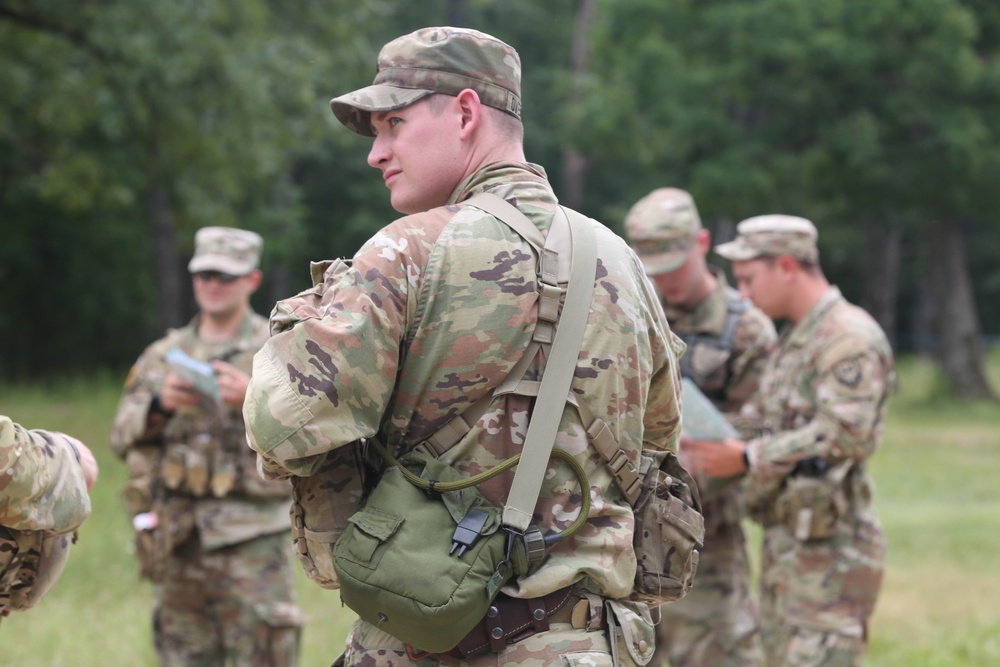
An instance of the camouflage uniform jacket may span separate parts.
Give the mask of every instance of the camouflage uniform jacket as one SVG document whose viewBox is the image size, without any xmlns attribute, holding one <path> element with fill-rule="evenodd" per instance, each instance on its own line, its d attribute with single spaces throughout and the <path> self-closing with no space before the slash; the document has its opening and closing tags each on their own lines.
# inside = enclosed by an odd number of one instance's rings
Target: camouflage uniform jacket
<svg viewBox="0 0 1000 667">
<path fill-rule="evenodd" d="M 684 359 L 691 358 L 692 380 L 726 416 L 735 417 L 745 402 L 755 393 L 771 347 L 776 339 L 775 327 L 769 318 L 742 298 L 737 291 L 728 286 L 725 276 L 717 267 L 709 267 L 718 282 L 716 289 L 692 310 L 685 310 L 664 304 L 665 313 L 672 330 L 688 344 Z M 729 305 L 732 300 L 746 306 L 738 313 L 729 348 L 721 346 L 721 340 L 725 335 L 729 317 Z"/>
<path fill-rule="evenodd" d="M 30 551 L 40 549 L 43 537 L 67 534 L 77 529 L 90 514 L 91 504 L 78 455 L 69 441 L 60 434 L 41 430 L 26 430 L 0 414 L 0 548 L 0 616 L 6 615 L 11 594 L 22 582 L 19 571 Z"/>
<path fill-rule="evenodd" d="M 819 456 L 831 465 L 850 459 L 856 462 L 852 476 L 852 511 L 861 516 L 873 512 L 871 483 L 864 469 L 864 461 L 880 444 L 887 399 L 895 381 L 892 350 L 882 330 L 866 311 L 847 302 L 836 288 L 831 287 L 802 320 L 783 331 L 778 348 L 770 359 L 755 399 L 746 405 L 741 416 L 756 425 L 757 436 L 748 442 L 748 455 L 752 465 L 748 504 L 768 503 L 783 479 L 799 461 Z M 768 525 L 769 508 L 764 506 L 760 518 Z"/>
<path fill-rule="evenodd" d="M 175 346 L 201 362 L 219 358 L 250 374 L 253 355 L 267 337 L 267 320 L 251 312 L 241 325 L 234 340 L 218 343 L 201 341 L 197 334 L 198 318 L 150 345 L 138 359 L 127 380 L 111 434 L 111 445 L 116 455 L 126 459 L 132 484 L 138 483 L 147 494 L 162 494 L 191 501 L 170 506 L 192 509 L 203 548 L 211 549 L 242 542 L 252 538 L 287 530 L 291 486 L 286 482 L 265 481 L 256 473 L 256 454 L 247 447 L 242 413 L 239 408 L 219 407 L 208 399 L 195 406 L 183 406 L 167 419 L 157 413 L 150 414 L 151 401 L 158 393 L 169 370 L 163 357 Z M 182 460 L 187 478 L 178 488 L 169 492 L 163 478 L 164 465 L 175 458 Z M 221 479 L 229 479 L 222 497 L 216 497 L 210 488 L 196 488 L 190 483 L 194 469 L 211 484 Z M 144 511 L 141 500 L 136 507 L 130 504 L 130 512 Z"/>
<path fill-rule="evenodd" d="M 747 400 L 754 395 L 771 349 L 777 338 L 772 321 L 729 286 L 722 271 L 715 267 L 709 267 L 718 282 L 716 289 L 691 311 L 665 305 L 665 313 L 672 330 L 688 345 L 681 363 L 682 371 L 690 367 L 692 380 L 730 421 L 739 424 L 738 412 Z M 740 478 L 723 480 L 698 479 L 703 501 L 706 505 L 706 550 L 710 550 L 714 536 L 728 543 L 728 533 L 738 529 L 738 523 L 742 517 L 741 496 L 732 483 Z M 731 307 L 734 302 L 740 306 L 733 314 L 737 318 L 727 347 L 723 340 L 730 325 Z"/>
<path fill-rule="evenodd" d="M 334 294 L 324 311 L 302 319 L 291 329 L 272 337 L 254 359 L 254 375 L 245 408 L 250 445 L 262 454 L 262 466 L 276 474 L 311 475 L 322 461 L 324 453 L 377 432 L 396 454 L 411 448 L 501 382 L 526 348 L 536 323 L 536 259 L 532 247 L 502 222 L 477 209 L 458 205 L 478 192 L 489 191 L 514 204 L 546 234 L 557 203 L 542 169 L 522 163 L 495 163 L 468 177 L 454 192 L 448 205 L 396 220 L 376 234 L 355 255 L 352 266 L 337 283 L 327 286 Z M 599 257 L 593 304 L 571 391 L 597 416 L 606 420 L 629 459 L 637 464 L 640 447 L 676 450 L 679 421 L 677 355 L 683 346 L 670 332 L 657 297 L 637 258 L 623 240 L 595 221 Z M 593 503 L 589 522 L 571 539 L 555 547 L 540 570 L 511 583 L 505 591 L 517 597 L 537 597 L 577 582 L 599 595 L 622 599 L 632 590 L 635 567 L 632 511 L 588 441 L 574 409 L 564 411 L 555 445 L 575 455 L 588 475 Z M 445 457 L 466 476 L 478 473 L 519 452 L 523 442 L 530 404 L 520 396 L 497 397 L 491 409 Z M 536 507 L 535 519 L 543 532 L 567 527 L 580 511 L 580 489 L 567 466 L 552 461 Z M 510 471 L 479 487 L 488 500 L 502 506 L 514 476 Z"/>
</svg>

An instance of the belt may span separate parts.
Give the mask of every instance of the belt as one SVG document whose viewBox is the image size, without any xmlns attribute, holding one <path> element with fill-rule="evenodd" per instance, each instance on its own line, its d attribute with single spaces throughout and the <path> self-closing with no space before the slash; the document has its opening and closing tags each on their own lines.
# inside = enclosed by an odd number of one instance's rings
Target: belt
<svg viewBox="0 0 1000 667">
<path fill-rule="evenodd" d="M 519 642 L 535 634 L 549 630 L 550 623 L 568 623 L 580 629 L 587 628 L 589 621 L 589 602 L 583 597 L 574 593 L 572 587 L 567 587 L 541 597 L 527 599 L 513 598 L 501 593 L 489 607 L 485 616 L 453 649 L 443 655 L 464 659 L 489 651 L 500 653 L 510 644 Z M 413 661 L 434 655 L 406 645 L 407 655 Z"/>
</svg>

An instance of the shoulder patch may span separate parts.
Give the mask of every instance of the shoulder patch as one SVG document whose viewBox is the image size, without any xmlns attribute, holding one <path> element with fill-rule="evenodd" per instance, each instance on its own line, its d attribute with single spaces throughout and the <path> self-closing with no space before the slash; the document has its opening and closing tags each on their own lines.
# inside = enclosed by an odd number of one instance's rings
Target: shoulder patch
<svg viewBox="0 0 1000 667">
<path fill-rule="evenodd" d="M 839 361 L 833 365 L 832 371 L 837 380 L 846 387 L 852 388 L 856 388 L 859 384 L 862 378 L 862 372 L 861 365 L 856 358 L 852 358 Z"/>
</svg>

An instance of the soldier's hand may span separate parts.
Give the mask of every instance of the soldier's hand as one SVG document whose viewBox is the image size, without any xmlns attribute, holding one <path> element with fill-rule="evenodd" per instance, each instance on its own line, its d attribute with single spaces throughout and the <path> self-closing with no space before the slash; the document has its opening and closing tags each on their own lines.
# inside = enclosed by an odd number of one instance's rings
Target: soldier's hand
<svg viewBox="0 0 1000 667">
<path fill-rule="evenodd" d="M 679 458 L 685 468 L 709 477 L 725 478 L 745 473 L 747 469 L 744 457 L 746 446 L 743 441 L 730 438 L 716 441 L 699 440 L 688 438 L 681 438 Z"/>
<path fill-rule="evenodd" d="M 98 465 L 94 456 L 90 449 L 83 443 L 79 440 L 70 436 L 63 434 L 73 445 L 79 456 L 81 466 L 88 491 L 92 489 L 98 477 L 99 471 Z"/>
<path fill-rule="evenodd" d="M 168 373 L 165 379 L 159 395 L 160 406 L 167 412 L 175 412 L 180 406 L 189 405 L 195 405 L 198 401 L 197 393 L 192 389 L 191 384 L 174 373 Z"/>
<path fill-rule="evenodd" d="M 216 379 L 222 402 L 231 407 L 242 408 L 250 380 L 250 376 L 238 368 L 224 361 L 216 360 L 211 363 L 216 372 Z"/>
</svg>

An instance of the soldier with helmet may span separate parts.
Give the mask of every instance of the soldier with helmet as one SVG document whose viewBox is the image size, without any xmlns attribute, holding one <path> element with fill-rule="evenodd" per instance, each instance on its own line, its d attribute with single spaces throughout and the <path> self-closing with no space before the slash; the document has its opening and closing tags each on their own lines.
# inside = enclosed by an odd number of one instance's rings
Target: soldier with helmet
<svg viewBox="0 0 1000 667">
<path fill-rule="evenodd" d="M 777 337 L 771 320 L 728 284 L 722 270 L 705 262 L 712 243 L 709 231 L 703 227 L 692 196 L 684 190 L 668 187 L 655 189 L 633 205 L 625 219 L 626 235 L 662 298 L 665 313 L 673 332 L 688 345 L 680 361 L 682 374 L 690 379 L 730 421 L 734 421 L 741 407 L 756 392 L 769 350 Z M 742 527 L 743 495 L 739 474 L 721 479 L 699 478 L 706 532 L 693 590 L 681 601 L 660 607 L 657 631 L 657 649 L 652 664 L 679 667 L 751 667 L 763 664 L 755 602 L 750 585 L 750 563 L 745 532 Z"/>
<path fill-rule="evenodd" d="M 874 507 L 874 489 L 866 461 L 880 445 L 887 401 L 895 381 L 893 354 L 884 332 L 868 313 L 846 301 L 837 288 L 829 284 L 820 267 L 815 225 L 801 217 L 766 214 L 740 222 L 735 240 L 716 247 L 717 253 L 731 261 L 738 289 L 771 318 L 788 320 L 761 380 L 759 393 L 742 408 L 746 439 L 683 442 L 688 462 L 695 468 L 712 475 L 747 474 L 747 512 L 764 527 L 760 593 L 763 646 L 767 665 L 861 665 L 868 637 L 868 624 L 882 581 L 886 542 Z"/>
<path fill-rule="evenodd" d="M 247 447 L 242 409 L 254 354 L 268 336 L 267 320 L 251 311 L 250 298 L 263 278 L 258 266 L 263 240 L 254 232 L 228 227 L 204 227 L 195 234 L 195 252 L 188 266 L 199 313 L 188 325 L 171 331 L 143 351 L 128 377 L 111 433 L 112 450 L 126 461 L 129 476 L 124 495 L 134 526 L 140 575 L 156 583 L 153 634 L 161 665 L 271 665 L 279 667 L 297 664 L 302 615 L 295 602 L 289 536 L 290 487 L 287 482 L 264 481 L 257 472 L 255 454 Z"/>
</svg>

